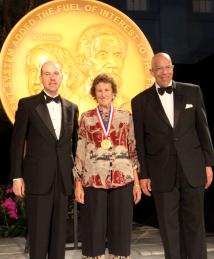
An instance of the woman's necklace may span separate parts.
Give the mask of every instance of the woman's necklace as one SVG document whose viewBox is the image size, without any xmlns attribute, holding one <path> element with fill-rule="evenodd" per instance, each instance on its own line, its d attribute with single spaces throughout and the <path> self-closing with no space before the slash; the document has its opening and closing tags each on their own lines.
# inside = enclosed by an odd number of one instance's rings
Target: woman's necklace
<svg viewBox="0 0 214 259">
<path fill-rule="evenodd" d="M 105 150 L 107 150 L 112 147 L 112 143 L 109 134 L 110 134 L 110 130 L 112 126 L 113 114 L 113 107 L 111 104 L 109 111 L 110 112 L 104 112 L 104 111 L 101 107 L 97 107 L 96 112 L 104 134 L 104 137 L 101 142 L 101 148 Z"/>
<path fill-rule="evenodd" d="M 109 114 L 109 110 L 108 112 L 104 112 L 99 106 L 99 111 L 104 122 L 104 123 L 108 122 Z"/>
</svg>

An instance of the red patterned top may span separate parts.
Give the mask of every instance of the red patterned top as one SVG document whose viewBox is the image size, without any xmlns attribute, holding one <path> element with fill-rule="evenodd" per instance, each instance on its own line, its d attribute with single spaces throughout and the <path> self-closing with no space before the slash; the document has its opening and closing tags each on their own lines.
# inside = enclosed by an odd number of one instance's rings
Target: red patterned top
<svg viewBox="0 0 214 259">
<path fill-rule="evenodd" d="M 102 140 L 106 138 L 98 117 L 96 109 L 90 110 L 82 114 L 80 122 L 79 134 L 74 171 L 73 169 L 74 178 L 80 178 L 83 186 L 86 187 L 92 186 L 98 188 L 114 188 L 125 185 L 134 180 L 133 173 L 133 169 L 139 169 L 139 164 L 137 159 L 132 116 L 127 110 L 121 109 L 114 107 L 113 110 L 113 115 L 112 124 L 109 133 L 109 137 L 113 146 L 107 150 L 106 150 L 101 147 Z"/>
</svg>

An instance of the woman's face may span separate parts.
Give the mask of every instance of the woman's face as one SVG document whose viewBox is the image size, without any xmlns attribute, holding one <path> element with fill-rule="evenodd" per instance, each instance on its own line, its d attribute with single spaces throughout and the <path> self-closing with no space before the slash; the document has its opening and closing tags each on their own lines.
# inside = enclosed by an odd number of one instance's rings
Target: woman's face
<svg viewBox="0 0 214 259">
<path fill-rule="evenodd" d="M 113 92 L 111 83 L 107 83 L 101 82 L 95 86 L 95 96 L 97 103 L 101 106 L 105 108 L 108 108 L 111 104 L 114 97 L 114 93 Z"/>
</svg>

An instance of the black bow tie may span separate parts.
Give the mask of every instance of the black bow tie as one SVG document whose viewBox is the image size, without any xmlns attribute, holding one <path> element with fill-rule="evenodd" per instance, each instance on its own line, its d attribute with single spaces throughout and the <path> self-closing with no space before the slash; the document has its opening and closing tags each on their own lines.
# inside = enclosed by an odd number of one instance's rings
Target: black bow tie
<svg viewBox="0 0 214 259">
<path fill-rule="evenodd" d="M 169 94 L 171 94 L 173 90 L 173 87 L 171 86 L 167 86 L 169 87 L 160 87 L 157 89 L 159 94 L 162 95 L 166 92 Z"/>
<path fill-rule="evenodd" d="M 57 103 L 61 102 L 60 101 L 60 95 L 59 95 L 55 97 L 51 97 L 45 94 L 43 94 L 47 97 L 45 99 L 46 103 L 48 103 L 52 101 L 56 102 Z"/>
</svg>

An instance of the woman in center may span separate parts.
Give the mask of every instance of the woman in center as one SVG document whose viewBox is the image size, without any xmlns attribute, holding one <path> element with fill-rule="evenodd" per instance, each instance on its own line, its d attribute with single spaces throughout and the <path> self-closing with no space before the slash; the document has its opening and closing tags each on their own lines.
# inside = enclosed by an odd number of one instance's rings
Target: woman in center
<svg viewBox="0 0 214 259">
<path fill-rule="evenodd" d="M 116 258 L 121 259 L 130 257 L 131 229 L 132 225 L 133 203 L 138 203 L 141 198 L 141 193 L 138 176 L 139 165 L 136 150 L 132 117 L 129 111 L 120 108 L 116 108 L 112 103 L 117 93 L 117 87 L 113 78 L 105 74 L 100 74 L 94 79 L 91 89 L 91 96 L 99 103 L 97 107 L 82 114 L 80 122 L 78 143 L 74 170 L 75 188 L 75 198 L 77 202 L 81 203 L 80 210 L 80 221 L 83 258 L 105 258 L 106 240 L 110 258 Z"/>
</svg>

